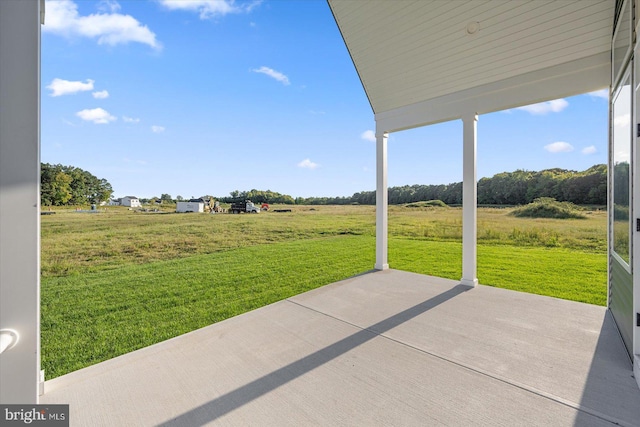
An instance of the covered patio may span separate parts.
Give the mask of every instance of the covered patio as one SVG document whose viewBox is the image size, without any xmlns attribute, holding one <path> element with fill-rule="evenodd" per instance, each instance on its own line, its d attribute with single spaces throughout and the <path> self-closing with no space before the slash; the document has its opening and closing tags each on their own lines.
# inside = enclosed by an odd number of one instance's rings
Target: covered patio
<svg viewBox="0 0 640 427">
<path fill-rule="evenodd" d="M 72 426 L 119 425 L 197 426 L 202 425 L 441 425 L 640 426 L 640 395 L 630 360 L 640 354 L 640 305 L 640 277 L 631 273 L 640 266 L 640 233 L 628 234 L 630 252 L 614 273 L 606 308 L 478 285 L 476 251 L 476 122 L 481 114 L 620 85 L 624 75 L 632 77 L 633 0 L 521 1 L 328 1 L 371 103 L 376 122 L 377 154 L 376 262 L 373 271 L 280 302 L 43 383 L 40 368 L 39 273 L 39 29 L 43 3 L 34 1 L 0 1 L 0 36 L 9 42 L 0 43 L 1 137 L 0 201 L 2 236 L 0 255 L 1 327 L 19 331 L 21 341 L 0 356 L 0 403 L 69 403 Z M 390 270 L 387 249 L 387 141 L 388 133 L 450 120 L 463 120 L 463 274 L 459 282 Z M 627 232 L 640 210 L 640 185 L 631 185 L 632 190 Z M 631 145 L 635 119 L 629 117 L 626 135 Z"/>
<path fill-rule="evenodd" d="M 272 425 L 417 425 L 638 426 L 640 422 L 640 394 L 631 373 L 630 361 L 608 311 L 601 307 L 478 285 L 472 289 L 454 281 L 388 269 L 353 277 L 46 382 L 41 404 L 69 403 L 71 426 L 125 425 L 129 426 Z"/>
</svg>

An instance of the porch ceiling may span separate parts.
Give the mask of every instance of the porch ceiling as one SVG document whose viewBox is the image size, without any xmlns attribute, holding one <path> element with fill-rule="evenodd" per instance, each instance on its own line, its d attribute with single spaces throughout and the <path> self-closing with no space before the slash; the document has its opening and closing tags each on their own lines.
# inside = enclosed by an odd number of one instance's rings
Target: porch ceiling
<svg viewBox="0 0 640 427">
<path fill-rule="evenodd" d="M 557 97 L 577 94 L 609 86 L 610 52 L 614 6 L 613 0 L 533 1 L 510 0 L 460 1 L 420 0 L 389 1 L 383 0 L 354 1 L 344 0 L 328 0 L 374 112 L 378 115 L 432 100 L 459 94 L 464 98 L 469 90 L 486 87 L 495 91 L 496 83 L 503 82 L 502 87 L 521 87 L 524 83 L 546 79 L 544 71 L 560 68 L 562 73 L 577 73 L 598 67 L 598 72 L 582 79 L 581 85 L 572 85 Z M 502 103 L 490 102 L 483 108 L 482 103 L 475 109 L 494 110 L 543 100 L 551 94 L 524 95 L 516 99 L 507 99 Z"/>
</svg>

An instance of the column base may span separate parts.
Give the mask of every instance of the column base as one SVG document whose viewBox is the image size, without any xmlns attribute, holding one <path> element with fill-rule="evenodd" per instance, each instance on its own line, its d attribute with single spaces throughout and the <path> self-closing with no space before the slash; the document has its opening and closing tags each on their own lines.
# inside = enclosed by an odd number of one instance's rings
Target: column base
<svg viewBox="0 0 640 427">
<path fill-rule="evenodd" d="M 383 271 L 384 270 L 388 270 L 389 268 L 389 264 L 380 264 L 376 263 L 374 267 L 375 270 Z"/>
<path fill-rule="evenodd" d="M 471 287 L 476 287 L 478 284 L 478 280 L 477 278 L 472 280 L 462 278 L 460 282 L 461 285 Z"/>
<path fill-rule="evenodd" d="M 45 394 L 45 370 L 43 369 L 39 371 L 41 372 L 40 373 L 38 385 L 38 395 L 41 396 Z"/>
</svg>

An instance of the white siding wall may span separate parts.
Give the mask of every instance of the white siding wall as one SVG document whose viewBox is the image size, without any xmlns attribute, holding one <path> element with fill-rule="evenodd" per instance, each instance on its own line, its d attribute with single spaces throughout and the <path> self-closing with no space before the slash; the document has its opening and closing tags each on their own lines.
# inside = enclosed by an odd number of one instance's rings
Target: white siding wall
<svg viewBox="0 0 640 427">
<path fill-rule="evenodd" d="M 40 353 L 39 307 L 40 243 L 39 213 L 40 207 L 39 181 L 40 165 L 39 151 L 40 45 L 39 1 L 0 0 L 0 137 L 0 329 L 14 329 L 21 335 L 16 346 L 0 354 L 0 402 L 4 404 L 17 403 L 28 404 L 37 402 L 39 387 Z"/>
</svg>

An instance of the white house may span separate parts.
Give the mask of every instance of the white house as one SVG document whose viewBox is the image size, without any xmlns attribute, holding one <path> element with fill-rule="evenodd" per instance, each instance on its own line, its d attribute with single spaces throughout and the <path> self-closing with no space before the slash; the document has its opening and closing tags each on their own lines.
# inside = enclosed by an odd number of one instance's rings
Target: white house
<svg viewBox="0 0 640 427">
<path fill-rule="evenodd" d="M 141 207 L 141 204 L 138 198 L 134 196 L 126 196 L 120 199 L 120 205 L 124 206 L 133 207 Z"/>
</svg>

